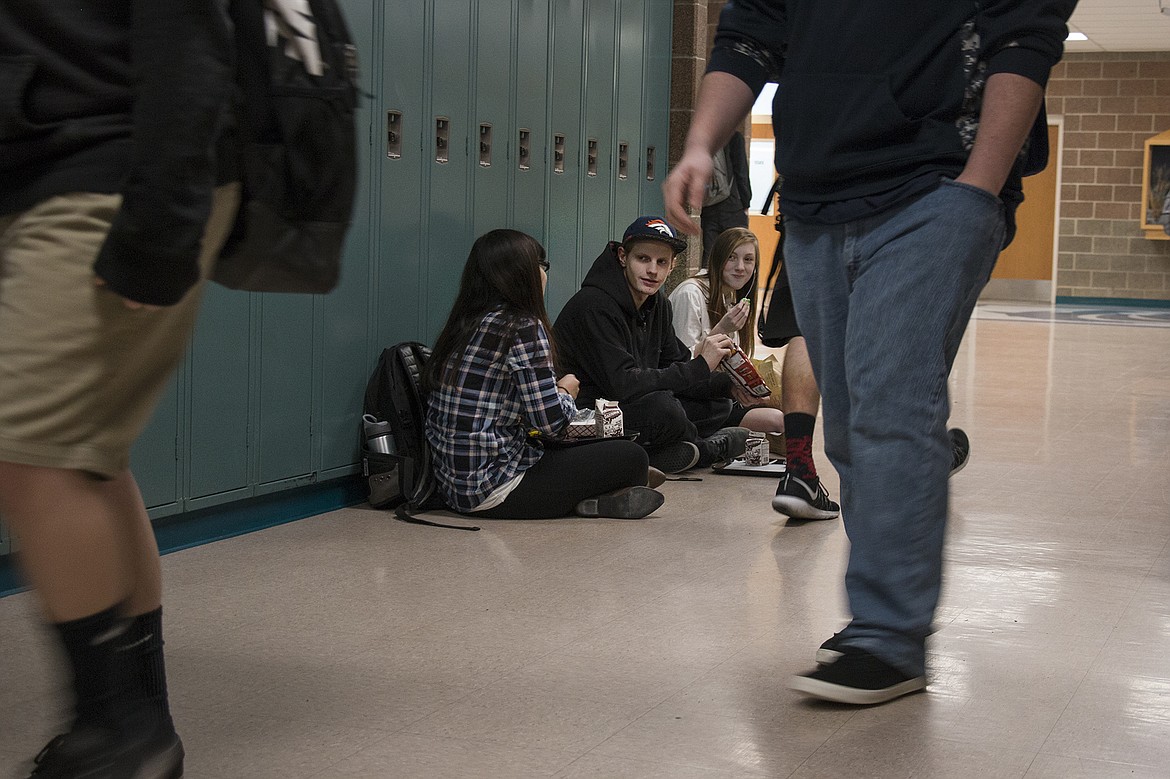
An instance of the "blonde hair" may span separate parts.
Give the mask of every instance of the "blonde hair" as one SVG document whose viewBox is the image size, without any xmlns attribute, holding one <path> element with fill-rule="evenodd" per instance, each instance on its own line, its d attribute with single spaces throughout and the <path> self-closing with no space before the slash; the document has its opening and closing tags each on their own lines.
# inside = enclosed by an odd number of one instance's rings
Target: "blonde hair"
<svg viewBox="0 0 1170 779">
<path fill-rule="evenodd" d="M 748 228 L 734 227 L 724 231 L 716 238 L 707 262 L 707 272 L 709 289 L 707 303 L 708 316 L 713 327 L 725 315 L 729 307 L 727 298 L 734 298 L 733 306 L 745 297 L 752 296 L 757 284 L 760 255 L 759 241 Z M 756 269 L 748 283 L 740 290 L 732 290 L 724 283 L 722 275 L 724 267 L 731 256 L 738 248 L 747 243 L 753 244 L 756 260 Z M 754 353 L 756 317 L 756 301 L 753 296 L 748 318 L 739 331 L 739 346 L 750 356 Z"/>
</svg>

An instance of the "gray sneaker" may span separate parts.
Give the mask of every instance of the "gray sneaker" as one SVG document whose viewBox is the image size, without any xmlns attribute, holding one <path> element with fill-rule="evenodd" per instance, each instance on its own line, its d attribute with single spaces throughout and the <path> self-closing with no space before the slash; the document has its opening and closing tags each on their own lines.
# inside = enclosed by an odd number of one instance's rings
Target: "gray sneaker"
<svg viewBox="0 0 1170 779">
<path fill-rule="evenodd" d="M 746 446 L 746 440 L 752 431 L 742 427 L 725 427 L 702 441 L 701 454 L 698 464 L 701 467 L 710 467 L 718 469 L 724 467 L 732 460 L 744 453 Z"/>
</svg>

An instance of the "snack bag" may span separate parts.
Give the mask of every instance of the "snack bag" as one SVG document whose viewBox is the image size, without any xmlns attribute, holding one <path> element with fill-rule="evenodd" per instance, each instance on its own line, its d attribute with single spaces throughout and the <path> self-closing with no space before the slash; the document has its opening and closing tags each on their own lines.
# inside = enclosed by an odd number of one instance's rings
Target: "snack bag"
<svg viewBox="0 0 1170 779">
<path fill-rule="evenodd" d="M 593 409 L 580 409 L 570 423 L 565 433 L 565 439 L 593 438 L 601 435 L 599 417 Z"/>
<path fill-rule="evenodd" d="M 719 367 L 729 373 L 736 384 L 753 396 L 761 398 L 770 396 L 771 391 L 744 351 L 736 346 L 733 351 L 722 360 Z"/>
</svg>

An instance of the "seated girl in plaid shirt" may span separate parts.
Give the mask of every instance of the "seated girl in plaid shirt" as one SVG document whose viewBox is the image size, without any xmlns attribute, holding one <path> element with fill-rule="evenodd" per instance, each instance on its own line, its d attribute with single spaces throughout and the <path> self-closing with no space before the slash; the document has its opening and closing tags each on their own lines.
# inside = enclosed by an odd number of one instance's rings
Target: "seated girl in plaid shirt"
<svg viewBox="0 0 1170 779">
<path fill-rule="evenodd" d="M 572 514 L 634 519 L 645 517 L 664 503 L 662 494 L 648 487 L 648 459 L 644 448 L 626 439 L 603 440 L 564 448 L 545 448 L 528 436 L 532 429 L 551 439 L 563 435 L 576 411 L 577 378 L 570 374 L 557 379 L 551 332 L 543 297 L 549 266 L 544 249 L 534 238 L 518 231 L 503 229 L 486 233 L 474 243 L 463 272 L 459 293 L 427 365 L 428 407 L 425 433 L 434 453 L 434 471 L 447 504 L 457 511 L 495 518 L 553 518 Z"/>
</svg>

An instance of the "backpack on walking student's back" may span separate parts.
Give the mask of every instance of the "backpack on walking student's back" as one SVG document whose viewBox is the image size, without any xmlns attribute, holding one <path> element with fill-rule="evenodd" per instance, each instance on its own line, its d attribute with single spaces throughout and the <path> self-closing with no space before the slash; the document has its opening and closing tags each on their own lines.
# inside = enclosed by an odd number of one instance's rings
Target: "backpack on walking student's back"
<svg viewBox="0 0 1170 779">
<path fill-rule="evenodd" d="M 338 283 L 343 241 L 351 219 L 357 178 L 355 109 L 358 91 L 357 51 L 336 0 L 230 0 L 228 13 L 234 27 L 238 97 L 239 177 L 243 189 L 236 221 L 211 278 L 229 288 L 254 291 L 316 293 L 330 292 Z"/>
<path fill-rule="evenodd" d="M 703 203 L 704 207 L 718 204 L 730 197 L 733 185 L 731 177 L 729 156 L 726 145 L 714 155 L 712 160 L 713 164 L 712 178 Z"/>
<path fill-rule="evenodd" d="M 392 508 L 399 519 L 412 523 L 479 531 L 478 527 L 444 524 L 417 517 L 414 513 L 446 507 L 438 492 L 432 466 L 430 446 L 425 437 L 426 400 L 421 379 L 432 350 L 422 344 L 414 341 L 400 343 L 383 350 L 376 367 L 367 384 L 363 412 L 363 475 L 368 479 L 369 501 L 374 508 Z"/>
</svg>

